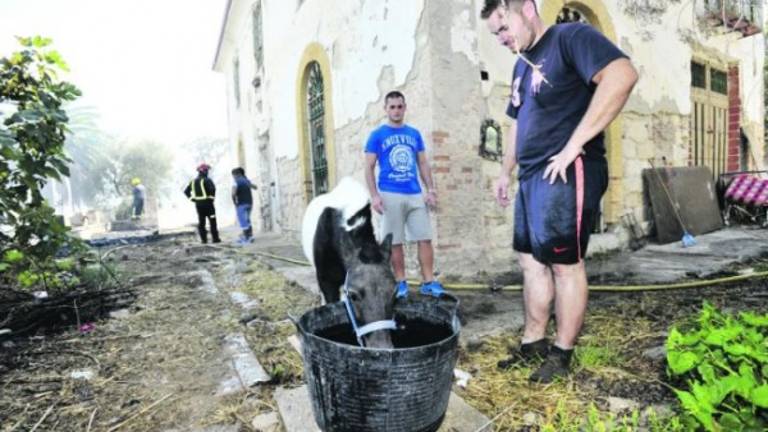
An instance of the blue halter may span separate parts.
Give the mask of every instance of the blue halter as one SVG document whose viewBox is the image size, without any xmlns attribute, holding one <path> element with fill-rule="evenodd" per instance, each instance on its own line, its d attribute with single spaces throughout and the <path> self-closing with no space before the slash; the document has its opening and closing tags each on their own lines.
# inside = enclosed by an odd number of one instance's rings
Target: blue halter
<svg viewBox="0 0 768 432">
<path fill-rule="evenodd" d="M 348 272 L 345 280 L 344 287 L 341 301 L 344 303 L 358 343 L 361 347 L 365 347 L 362 337 L 375 331 L 384 330 L 393 330 L 397 328 L 395 320 L 382 320 L 373 322 L 361 327 L 358 326 L 351 303 L 349 299 L 348 282 Z"/>
</svg>

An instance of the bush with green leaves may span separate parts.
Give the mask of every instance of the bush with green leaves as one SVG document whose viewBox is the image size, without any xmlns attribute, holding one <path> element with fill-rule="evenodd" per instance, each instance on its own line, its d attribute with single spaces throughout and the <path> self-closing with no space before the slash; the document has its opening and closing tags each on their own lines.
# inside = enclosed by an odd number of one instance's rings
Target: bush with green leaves
<svg viewBox="0 0 768 432">
<path fill-rule="evenodd" d="M 60 179 L 68 174 L 68 159 L 63 151 L 68 119 L 62 105 L 79 97 L 80 92 L 75 86 L 58 78 L 57 72 L 67 70 L 67 66 L 57 52 L 49 48 L 50 39 L 39 37 L 17 38 L 21 45 L 20 51 L 0 59 L 0 182 L 0 276 L 0 283 L 25 287 L 41 285 L 48 286 L 49 278 L 52 285 L 62 281 L 55 257 L 64 250 L 83 251 L 83 244 L 70 236 L 67 228 L 43 198 L 42 189 L 50 179 Z"/>
<path fill-rule="evenodd" d="M 668 367 L 670 375 L 686 383 L 686 388 L 675 391 L 684 411 L 689 426 L 693 429 L 703 429 L 709 431 L 768 431 L 768 314 L 761 315 L 749 312 L 742 312 L 737 315 L 722 313 L 706 302 L 701 312 L 687 331 L 672 327 L 666 342 Z"/>
</svg>

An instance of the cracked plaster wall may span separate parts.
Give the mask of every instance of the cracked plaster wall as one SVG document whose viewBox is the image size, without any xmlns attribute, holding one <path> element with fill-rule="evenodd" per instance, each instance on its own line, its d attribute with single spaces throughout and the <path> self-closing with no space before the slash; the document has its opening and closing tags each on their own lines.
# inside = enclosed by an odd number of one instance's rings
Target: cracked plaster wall
<svg viewBox="0 0 768 432">
<path fill-rule="evenodd" d="M 337 177 L 350 174 L 363 181 L 362 147 L 370 131 L 385 120 L 382 98 L 385 92 L 396 87 L 407 95 L 409 108 L 406 121 L 422 130 L 439 194 L 439 212 L 432 214 L 438 266 L 446 274 L 491 269 L 511 259 L 512 210 L 499 208 L 492 199 L 492 184 L 500 171 L 500 163 L 478 158 L 479 125 L 487 116 L 499 121 L 505 137 L 509 121 L 504 114 L 509 93 L 508 81 L 515 58 L 488 33 L 485 22 L 478 18 L 482 0 L 423 1 L 338 1 L 331 9 L 319 0 L 307 0 L 297 13 L 294 1 L 265 0 L 264 4 L 265 58 L 266 70 L 260 91 L 242 84 L 253 96 L 249 110 L 235 110 L 230 96 L 230 129 L 243 132 L 248 154 L 254 151 L 252 139 L 267 131 L 272 152 L 272 171 L 279 180 L 279 208 L 276 216 L 283 230 L 297 230 L 304 206 L 298 152 L 295 87 L 302 51 L 309 42 L 320 42 L 331 60 Z M 690 61 L 693 50 L 687 38 L 692 34 L 691 5 L 671 4 L 665 12 L 651 19 L 628 15 L 619 3 L 605 2 L 620 47 L 631 56 L 642 76 L 624 112 L 621 138 L 623 192 L 617 204 L 644 220 L 641 173 L 650 157 L 665 155 L 675 164 L 684 164 L 688 154 L 690 110 Z M 744 122 L 757 130 L 762 118 L 762 84 L 751 74 L 754 69 L 760 77 L 763 56 L 750 57 L 750 52 L 763 48 L 763 36 L 734 41 L 727 37 L 704 38 L 702 44 L 740 61 Z M 240 24 L 240 39 L 234 44 L 245 58 L 252 58 L 249 20 Z M 490 81 L 479 81 L 479 69 L 489 72 Z M 409 269 L 416 269 L 413 250 L 409 254 Z M 249 71 L 241 68 L 241 80 L 249 81 Z M 230 71 L 225 75 L 231 88 Z M 240 13 L 250 14 L 248 5 Z M 754 88 L 755 96 L 744 95 Z"/>
<path fill-rule="evenodd" d="M 641 77 L 623 111 L 623 122 L 620 143 L 623 173 L 620 178 L 612 178 L 612 182 L 621 181 L 623 189 L 617 203 L 619 214 L 629 211 L 634 212 L 638 220 L 647 220 L 643 206 L 641 170 L 648 167 L 647 158 L 666 156 L 670 163 L 677 165 L 688 165 L 689 125 L 692 106 L 690 86 L 690 61 L 694 52 L 710 52 L 738 64 L 741 82 L 742 125 L 756 144 L 753 148 L 758 162 L 765 159 L 762 120 L 764 116 L 762 67 L 765 39 L 763 34 L 741 39 L 734 34 L 720 35 L 706 33 L 694 20 L 694 2 L 664 2 L 655 14 L 632 8 L 633 1 L 602 1 L 614 27 L 617 45 L 630 56 Z M 478 46 L 480 66 L 489 73 L 490 81 L 483 83 L 483 94 L 487 96 L 488 113 L 505 128 L 508 123 L 504 110 L 509 89 L 508 84 L 515 58 L 488 33 L 485 22 L 478 20 Z M 511 223 L 510 214 L 503 214 L 493 218 L 501 224 Z M 539 11 L 549 0 L 538 0 Z M 478 14 L 483 2 L 478 2 L 476 8 Z M 701 47 L 696 51 L 692 40 Z M 486 173 L 490 173 L 494 170 L 489 166 Z"/>
</svg>

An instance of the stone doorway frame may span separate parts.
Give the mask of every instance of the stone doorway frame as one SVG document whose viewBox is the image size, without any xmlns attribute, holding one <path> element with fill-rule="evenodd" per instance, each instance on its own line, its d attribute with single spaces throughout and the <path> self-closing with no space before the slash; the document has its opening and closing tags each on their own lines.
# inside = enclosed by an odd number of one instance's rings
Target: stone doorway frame
<svg viewBox="0 0 768 432">
<path fill-rule="evenodd" d="M 624 186 L 623 179 L 624 174 L 622 133 L 623 115 L 619 114 L 615 120 L 611 123 L 605 131 L 606 156 L 609 170 L 609 184 L 608 189 L 603 199 L 603 221 L 607 224 L 618 224 L 620 216 L 624 208 L 623 195 Z M 584 13 L 588 21 L 604 35 L 615 44 L 618 45 L 616 33 L 612 20 L 603 2 L 598 0 L 558 1 L 547 0 L 539 2 L 540 15 L 545 25 L 554 25 L 560 10 L 564 7 L 573 7 Z"/>
</svg>

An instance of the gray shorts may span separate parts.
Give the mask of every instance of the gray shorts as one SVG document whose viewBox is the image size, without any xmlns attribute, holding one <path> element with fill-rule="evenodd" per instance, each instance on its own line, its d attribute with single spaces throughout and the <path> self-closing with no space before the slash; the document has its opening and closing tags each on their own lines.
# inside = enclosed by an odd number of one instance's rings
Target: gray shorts
<svg viewBox="0 0 768 432">
<path fill-rule="evenodd" d="M 405 241 L 414 241 L 431 240 L 432 236 L 431 225 L 427 207 L 421 194 L 403 194 L 380 192 L 383 201 L 384 211 L 381 224 L 382 236 L 393 233 L 393 244 L 401 244 Z"/>
</svg>

